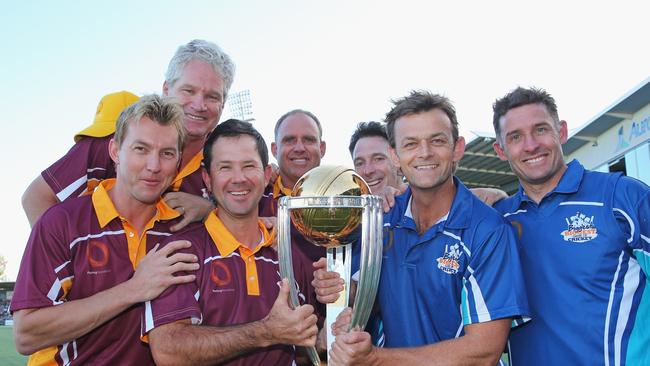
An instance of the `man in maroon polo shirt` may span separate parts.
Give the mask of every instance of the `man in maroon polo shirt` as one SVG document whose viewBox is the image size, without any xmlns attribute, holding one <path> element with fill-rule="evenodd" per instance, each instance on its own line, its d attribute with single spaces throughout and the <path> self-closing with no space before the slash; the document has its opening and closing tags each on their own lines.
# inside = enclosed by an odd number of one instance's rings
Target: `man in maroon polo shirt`
<svg viewBox="0 0 650 366">
<path fill-rule="evenodd" d="M 170 61 L 163 86 L 163 94 L 177 98 L 182 103 L 184 115 L 183 122 L 186 134 L 179 171 L 173 180 L 165 197 L 168 204 L 184 216 L 172 229 L 177 230 L 194 220 L 202 219 L 214 207 L 207 197 L 201 175 L 202 147 L 207 136 L 219 121 L 227 95 L 234 78 L 235 65 L 227 54 L 213 43 L 202 40 L 193 40 L 187 44 L 180 46 Z M 22 205 L 32 227 L 47 208 L 70 197 L 75 197 L 93 189 L 86 189 L 87 182 L 92 182 L 97 178 L 111 178 L 112 163 L 106 153 L 106 139 L 113 131 L 102 131 L 101 135 L 94 131 L 86 131 L 83 136 L 68 153 L 34 180 L 23 194 Z M 65 166 L 65 169 L 57 169 L 57 166 Z"/>
<path fill-rule="evenodd" d="M 195 255 L 173 252 L 190 246 L 188 242 L 176 242 L 159 249 L 159 243 L 170 235 L 170 226 L 179 215 L 160 198 L 172 181 L 177 172 L 184 135 L 182 124 L 183 112 L 181 106 L 169 99 L 153 95 L 143 97 L 120 114 L 114 138 L 110 141 L 108 149 L 116 169 L 116 178 L 102 181 L 91 195 L 68 200 L 47 210 L 33 229 L 25 251 L 16 283 L 11 306 L 15 322 L 14 328 L 16 347 L 21 354 L 31 354 L 29 365 L 53 364 L 66 365 L 145 365 L 154 363 L 148 347 L 140 341 L 140 324 L 143 302 L 157 296 L 168 286 L 194 280 L 194 274 L 174 276 L 177 271 L 191 272 L 198 268 Z"/>
<path fill-rule="evenodd" d="M 190 251 L 198 256 L 201 267 L 194 282 L 172 287 L 147 304 L 144 318 L 154 359 L 158 365 L 195 365 L 224 363 L 228 365 L 293 365 L 295 358 L 295 346 L 314 346 L 317 334 L 316 317 L 313 313 L 313 306 L 308 304 L 292 309 L 288 306 L 289 282 L 280 279 L 277 254 L 274 247 L 276 234 L 267 230 L 258 215 L 258 202 L 271 175 L 266 144 L 260 134 L 249 123 L 236 120 L 229 120 L 217 126 L 207 140 L 204 149 L 204 162 L 209 171 L 204 173 L 206 184 L 218 202 L 216 210 L 210 213 L 204 223 L 193 224 L 167 240 L 191 241 Z M 294 269 L 298 290 L 307 288 L 311 278 L 312 267 L 309 260 L 296 251 L 293 260 Z M 310 301 L 301 292 L 300 298 Z"/>
</svg>

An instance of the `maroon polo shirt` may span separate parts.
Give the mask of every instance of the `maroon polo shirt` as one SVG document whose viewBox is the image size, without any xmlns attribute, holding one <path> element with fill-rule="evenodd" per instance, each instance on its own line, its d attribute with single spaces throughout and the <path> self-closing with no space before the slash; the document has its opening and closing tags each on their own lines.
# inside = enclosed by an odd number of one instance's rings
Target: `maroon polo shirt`
<svg viewBox="0 0 650 366">
<path fill-rule="evenodd" d="M 178 214 L 161 200 L 157 205 L 156 215 L 146 225 L 144 234 L 139 234 L 128 221 L 122 218 L 116 210 L 108 194 L 114 183 L 114 178 L 103 181 L 91 195 L 68 200 L 49 209 L 37 223 L 33 229 L 23 256 L 11 304 L 11 311 L 57 306 L 69 301 L 86 298 L 124 282 L 132 277 L 139 262 L 149 249 L 170 235 L 169 228 Z M 153 365 L 148 345 L 140 341 L 143 304 L 135 304 L 112 319 L 83 336 L 66 343 L 41 350 L 30 356 L 29 365 L 53 364 L 66 365 Z"/>
<path fill-rule="evenodd" d="M 260 320 L 268 314 L 278 295 L 280 278 L 277 252 L 272 246 L 275 242 L 275 232 L 269 233 L 260 220 L 258 225 L 263 237 L 262 242 L 253 250 L 238 242 L 218 218 L 215 211 L 211 212 L 204 223 L 195 224 L 165 241 L 187 240 L 192 243 L 191 251 L 198 256 L 201 267 L 196 273 L 197 277 L 195 282 L 171 287 L 157 298 L 147 304 L 145 312 L 145 328 L 147 332 L 156 327 L 179 320 L 192 319 L 193 323 L 214 326 L 221 326 L 242 324 Z M 224 365 L 292 365 L 295 357 L 295 347 L 288 345 L 276 345 L 263 348 L 229 361 Z M 294 273 L 299 291 L 307 287 L 313 276 L 310 261 L 298 252 L 293 255 Z M 305 296 L 301 291 L 299 295 L 302 302 L 315 303 L 315 298 L 311 295 Z"/>
</svg>

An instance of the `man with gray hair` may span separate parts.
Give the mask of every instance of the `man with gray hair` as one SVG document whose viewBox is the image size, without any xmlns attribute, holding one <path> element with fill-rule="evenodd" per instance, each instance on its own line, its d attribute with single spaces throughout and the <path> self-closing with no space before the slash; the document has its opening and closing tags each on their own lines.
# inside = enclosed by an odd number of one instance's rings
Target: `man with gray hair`
<svg viewBox="0 0 650 366">
<path fill-rule="evenodd" d="M 15 322 L 14 328 L 16 347 L 21 354 L 30 355 L 30 363 L 78 365 L 154 364 L 149 348 L 140 341 L 140 324 L 143 302 L 156 297 L 169 286 L 193 281 L 195 276 L 192 272 L 198 268 L 195 255 L 173 252 L 191 246 L 187 241 L 177 241 L 159 249 L 159 242 L 170 234 L 170 227 L 179 215 L 161 199 L 161 193 L 165 191 L 176 175 L 185 133 L 182 125 L 183 109 L 169 97 L 145 96 L 122 112 L 118 120 L 114 137 L 109 141 L 109 154 L 116 166 L 116 178 L 103 180 L 90 195 L 68 200 L 48 210 L 34 226 L 25 251 L 17 279 L 11 306 Z"/>
<path fill-rule="evenodd" d="M 215 44 L 204 40 L 193 40 L 187 44 L 180 46 L 170 61 L 163 86 L 163 94 L 178 99 L 182 105 L 184 114 L 183 123 L 186 133 L 186 141 L 183 147 L 179 172 L 172 182 L 165 199 L 169 205 L 183 215 L 183 219 L 172 229 L 177 230 L 194 220 L 202 219 L 213 207 L 207 196 L 201 176 L 202 147 L 206 137 L 219 121 L 227 95 L 234 78 L 235 66 L 229 56 Z M 67 154 L 46 170 L 30 184 L 23 196 L 22 203 L 31 225 L 51 206 L 72 197 L 90 193 L 98 181 L 114 177 L 113 163 L 107 153 L 108 144 L 114 131 L 114 127 L 100 136 L 83 136 Z"/>
</svg>

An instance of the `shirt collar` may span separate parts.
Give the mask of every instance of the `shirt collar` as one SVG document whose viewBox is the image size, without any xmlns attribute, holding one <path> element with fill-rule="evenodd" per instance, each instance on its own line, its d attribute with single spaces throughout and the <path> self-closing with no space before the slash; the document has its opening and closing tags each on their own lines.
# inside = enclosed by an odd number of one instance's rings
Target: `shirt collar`
<svg viewBox="0 0 650 366">
<path fill-rule="evenodd" d="M 555 193 L 568 194 L 576 193 L 580 186 L 585 170 L 583 165 L 575 159 L 568 163 L 566 169 L 556 187 L 544 196 L 547 197 Z M 523 202 L 532 202 L 532 200 L 528 197 L 520 183 L 520 185 L 517 194 L 512 198 L 516 198 L 517 207 L 521 206 Z"/>
<path fill-rule="evenodd" d="M 221 220 L 217 216 L 217 209 L 214 209 L 208 216 L 204 223 L 207 230 L 222 257 L 226 257 L 241 247 L 246 247 L 239 242 L 225 226 Z M 261 248 L 273 245 L 275 242 L 276 237 L 275 228 L 270 233 L 266 228 L 263 222 L 258 219 L 258 226 L 263 236 L 262 240 L 258 246 L 253 250 L 253 254 L 261 249 Z"/>
<path fill-rule="evenodd" d="M 115 185 L 117 179 L 113 178 L 104 180 L 96 187 L 92 194 L 92 198 L 93 206 L 101 228 L 105 227 L 110 222 L 117 217 L 121 217 L 114 205 L 108 193 Z M 161 198 L 156 204 L 156 213 L 153 219 L 154 221 L 169 220 L 180 216 L 180 214 L 167 205 Z"/>
<path fill-rule="evenodd" d="M 292 189 L 284 187 L 282 183 L 280 175 L 279 174 L 273 185 L 273 198 L 276 199 L 283 196 L 291 196 Z"/>
<path fill-rule="evenodd" d="M 471 201 L 475 198 L 472 194 L 457 177 L 453 176 L 453 181 L 456 188 L 456 193 L 449 212 L 438 220 L 435 225 L 444 222 L 444 227 L 455 228 L 464 228 L 468 227 L 472 212 L 472 206 Z M 402 200 L 406 200 L 407 203 L 402 215 L 401 221 L 404 225 L 404 220 L 408 218 L 413 222 L 412 210 L 411 212 L 412 192 L 409 186 L 406 193 L 402 196 Z M 396 200 L 396 207 L 399 207 Z"/>
</svg>

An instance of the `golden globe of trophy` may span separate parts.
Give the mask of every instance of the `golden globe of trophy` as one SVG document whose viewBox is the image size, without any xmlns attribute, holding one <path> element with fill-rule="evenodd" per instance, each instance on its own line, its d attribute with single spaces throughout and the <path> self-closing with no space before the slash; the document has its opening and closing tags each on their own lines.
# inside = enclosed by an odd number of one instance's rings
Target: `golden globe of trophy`
<svg viewBox="0 0 650 366">
<path fill-rule="evenodd" d="M 342 310 L 349 305 L 349 294 L 353 245 L 360 245 L 359 275 L 350 328 L 361 329 L 365 327 L 374 304 L 380 273 L 382 253 L 382 225 L 383 215 L 381 198 L 370 194 L 370 189 L 363 179 L 351 169 L 340 166 L 320 166 L 309 171 L 296 182 L 290 197 L 282 197 L 278 204 L 278 250 L 281 276 L 295 283 L 291 255 L 290 225 L 292 221 L 298 231 L 314 244 L 327 248 L 327 270 L 338 272 L 345 283 L 343 293 L 335 303 L 327 305 L 328 351 L 333 340 L 331 333 L 331 325 Z M 291 302 L 294 307 L 299 305 L 295 286 L 291 286 Z M 319 360 L 316 351 L 313 347 L 308 352 L 313 363 L 318 366 Z"/>
</svg>

